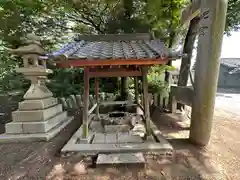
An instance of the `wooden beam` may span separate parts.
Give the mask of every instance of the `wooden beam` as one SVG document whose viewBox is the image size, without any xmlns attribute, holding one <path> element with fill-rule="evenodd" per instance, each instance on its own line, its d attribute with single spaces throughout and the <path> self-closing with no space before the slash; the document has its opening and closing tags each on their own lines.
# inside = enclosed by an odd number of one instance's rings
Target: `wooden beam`
<svg viewBox="0 0 240 180">
<path fill-rule="evenodd" d="M 183 10 L 180 22 L 183 26 L 184 25 L 191 21 L 193 18 L 200 14 L 200 12 L 201 0 L 193 0 L 191 4 L 189 5 Z"/>
<path fill-rule="evenodd" d="M 96 109 L 98 104 L 96 104 L 98 103 L 94 104 L 90 110 L 88 111 L 88 115 L 89 115 Z"/>
<path fill-rule="evenodd" d="M 61 68 L 80 67 L 89 67 L 100 66 L 104 66 L 119 65 L 117 66 L 126 65 L 140 65 L 138 66 L 147 65 L 154 65 L 167 64 L 168 60 L 167 58 L 160 58 L 158 59 L 111 59 L 105 60 L 107 59 L 102 60 L 98 59 L 70 59 L 63 61 L 55 61 L 57 67 Z"/>
<path fill-rule="evenodd" d="M 93 67 L 89 68 L 89 71 L 92 72 L 107 72 L 105 71 L 110 72 L 125 71 L 141 71 L 141 69 L 136 67 L 137 66 L 131 66 L 125 67 L 127 66 L 120 66 L 120 68 L 118 64 L 118 66 L 114 65 L 116 66 L 109 66 L 97 67 Z"/>
<path fill-rule="evenodd" d="M 88 115 L 89 99 L 89 70 L 88 68 L 84 68 L 84 89 L 83 106 L 83 120 L 82 118 L 83 122 L 82 127 L 83 127 L 82 134 L 82 139 L 87 139 L 88 137 Z"/>
<path fill-rule="evenodd" d="M 194 95 L 194 90 L 191 88 L 183 86 L 182 87 L 180 86 L 171 86 L 171 96 L 175 98 L 173 99 L 178 102 L 188 106 L 192 106 Z"/>
<path fill-rule="evenodd" d="M 91 35 L 78 35 L 77 38 L 74 39 L 78 40 L 93 41 L 114 41 L 131 40 L 149 40 L 151 39 L 151 35 L 147 33 L 138 33 L 134 34 L 113 34 Z"/>
<path fill-rule="evenodd" d="M 190 141 L 200 146 L 206 146 L 209 142 L 211 134 L 214 109 L 218 78 L 219 72 L 222 44 L 225 27 L 226 14 L 228 5 L 227 0 L 201 0 L 201 7 L 202 11 L 200 17 L 201 17 L 199 30 L 200 32 L 198 36 L 198 44 L 196 66 L 194 84 L 194 98 L 193 102 L 192 111 L 190 131 Z"/>
</svg>

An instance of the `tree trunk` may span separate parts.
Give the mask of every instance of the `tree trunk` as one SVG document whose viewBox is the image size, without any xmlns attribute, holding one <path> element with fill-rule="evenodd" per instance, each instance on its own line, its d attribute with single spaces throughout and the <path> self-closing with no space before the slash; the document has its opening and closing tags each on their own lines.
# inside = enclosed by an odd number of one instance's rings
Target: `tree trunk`
<svg viewBox="0 0 240 180">
<path fill-rule="evenodd" d="M 179 78 L 178 82 L 178 86 L 187 86 L 187 85 L 189 74 L 191 63 L 192 54 L 194 46 L 194 44 L 196 37 L 199 25 L 199 21 L 200 19 L 199 17 L 195 17 L 195 18 L 191 20 L 190 24 L 186 37 L 184 44 L 183 53 L 187 54 L 188 55 L 187 57 L 183 57 L 182 60 L 180 70 Z M 184 108 L 184 105 L 182 104 L 178 104 L 178 109 Z"/>
<path fill-rule="evenodd" d="M 168 48 L 172 48 L 174 41 L 175 36 L 175 32 L 173 30 L 170 34 L 169 45 L 168 43 Z M 166 86 L 170 86 L 171 78 L 171 74 L 167 71 L 165 71 L 165 80 Z M 167 99 L 165 98 L 162 100 L 164 101 L 163 106 L 164 109 L 171 109 L 170 104 L 171 101 L 167 101 Z M 172 66 L 172 61 L 170 60 L 167 64 L 168 66 Z M 170 98 L 170 95 L 169 96 Z"/>
</svg>

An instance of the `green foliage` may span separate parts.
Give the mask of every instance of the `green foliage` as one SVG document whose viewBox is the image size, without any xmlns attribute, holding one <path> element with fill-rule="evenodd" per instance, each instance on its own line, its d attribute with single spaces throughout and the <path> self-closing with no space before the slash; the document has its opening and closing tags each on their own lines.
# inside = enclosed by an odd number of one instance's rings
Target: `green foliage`
<svg viewBox="0 0 240 180">
<path fill-rule="evenodd" d="M 54 69 L 54 73 L 49 76 L 49 81 L 47 84 L 50 90 L 53 92 L 54 96 L 59 97 L 66 97 L 72 94 L 81 94 L 82 91 L 83 93 L 83 83 L 82 85 L 83 80 L 83 78 L 82 80 L 83 74 L 82 69 Z M 77 81 L 78 79 L 79 83 Z"/>
<path fill-rule="evenodd" d="M 172 47 L 176 38 L 183 33 L 179 31 L 179 20 L 182 9 L 190 0 L 100 0 L 1 0 L 0 3 L 0 67 L 0 80 L 1 86 L 0 91 L 8 91 L 18 89 L 25 91 L 29 82 L 13 70 L 20 63 L 19 58 L 11 56 L 3 51 L 5 47 L 16 48 L 22 43 L 22 38 L 28 33 L 34 33 L 41 36 L 43 39 L 44 48 L 48 51 L 56 49 L 59 44 L 69 41 L 69 36 L 75 33 L 93 33 L 97 34 L 114 33 L 149 32 L 155 37 L 162 38 L 165 42 L 167 46 Z M 70 94 L 79 93 L 83 91 L 83 74 L 82 69 L 71 69 L 67 70 L 59 69 L 54 69 L 54 74 L 50 76 L 51 81 L 48 84 L 49 88 L 53 91 L 56 96 L 66 96 Z M 240 22 L 239 0 L 229 0 L 226 28 L 227 33 L 233 30 L 238 30 Z M 150 83 L 150 89 L 153 91 L 161 91 L 166 85 L 163 80 L 164 72 L 170 67 L 153 67 L 150 72 L 148 79 Z M 101 79 L 101 88 L 106 91 L 117 91 L 118 85 L 117 79 Z M 91 92 L 94 91 L 93 80 L 91 80 Z"/>
<path fill-rule="evenodd" d="M 53 93 L 55 97 L 67 97 L 72 94 L 83 94 L 84 87 L 83 80 L 84 74 L 82 69 L 72 68 L 74 69 L 53 69 L 54 73 L 49 76 L 50 81 L 46 84 Z M 116 83 L 113 82 L 114 79 L 106 78 L 101 78 L 100 81 L 100 90 L 105 92 L 114 93 L 118 91 L 118 86 L 115 86 Z M 94 95 L 94 78 L 90 78 L 90 93 Z"/>
<path fill-rule="evenodd" d="M 232 31 L 238 31 L 240 26 L 240 1 L 238 0 L 229 0 L 228 3 L 228 7 L 226 23 L 225 33 L 229 34 L 230 36 L 231 32 Z"/>
<path fill-rule="evenodd" d="M 16 73 L 14 69 L 18 64 L 16 60 L 16 58 L 14 58 L 7 53 L 2 51 L 0 51 L 0 89 L 0 93 L 14 91 L 22 91 L 26 90 L 26 86 L 28 86 L 28 82 L 23 78 L 23 75 Z"/>
<path fill-rule="evenodd" d="M 21 37 L 30 32 L 34 32 L 52 41 L 51 43 L 55 43 L 58 38 L 70 32 L 89 33 L 97 33 L 140 32 L 149 32 L 158 37 L 170 38 L 171 31 L 174 31 L 178 25 L 181 9 L 185 3 L 185 0 L 101 0 L 103 1 L 95 0 L 42 0 L 8 0 L 4 1 L 0 1 L 0 34 L 7 46 L 16 47 L 21 43 Z"/>
<path fill-rule="evenodd" d="M 30 84 L 29 83 L 23 76 L 24 75 L 19 74 L 14 71 L 8 71 L 8 73 L 3 77 L 5 78 L 1 78 L 0 81 L 1 86 L 0 87 L 0 92 L 9 92 L 16 91 L 21 93 L 26 91 L 29 87 Z"/>
<path fill-rule="evenodd" d="M 148 79 L 149 87 L 149 91 L 153 93 L 163 93 L 168 91 L 168 89 L 169 85 L 165 81 L 165 71 L 168 70 L 173 70 L 175 69 L 171 66 L 163 65 L 165 66 L 154 66 L 149 70 Z"/>
</svg>

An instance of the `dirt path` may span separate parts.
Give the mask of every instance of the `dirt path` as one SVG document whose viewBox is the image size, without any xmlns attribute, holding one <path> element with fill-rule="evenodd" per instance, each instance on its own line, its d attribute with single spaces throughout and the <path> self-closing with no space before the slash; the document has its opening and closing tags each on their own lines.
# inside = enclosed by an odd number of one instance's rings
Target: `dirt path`
<svg viewBox="0 0 240 180">
<path fill-rule="evenodd" d="M 189 144 L 187 138 L 189 126 L 189 121 L 179 119 L 171 115 L 161 115 L 155 112 L 153 117 L 157 125 L 172 144 L 176 150 L 176 158 L 171 166 L 157 155 L 145 155 L 147 162 L 145 168 L 131 167 L 116 167 L 92 168 L 89 166 L 91 163 L 90 159 L 84 159 L 78 154 L 72 155 L 68 157 L 59 157 L 59 151 L 64 144 L 79 125 L 78 121 L 75 121 L 62 131 L 60 135 L 56 137 L 51 141 L 47 143 L 16 144 L 0 145 L 0 180 L 32 180 L 36 179 L 61 180 L 129 180 L 141 180 L 184 179 L 209 179 L 224 180 L 229 179 L 234 180 L 238 180 L 240 175 L 239 171 L 240 165 L 240 138 L 239 134 L 240 130 L 240 122 L 236 116 L 220 111 L 216 111 L 214 121 L 211 142 L 207 148 L 200 149 Z"/>
<path fill-rule="evenodd" d="M 211 158 L 215 160 L 216 162 L 222 169 L 229 179 L 239 179 L 240 174 L 239 170 L 240 166 L 240 134 L 239 136 L 240 130 L 240 117 L 226 113 L 223 111 L 216 111 L 214 125 L 212 134 L 211 143 L 208 149 L 211 153 L 210 154 Z"/>
</svg>

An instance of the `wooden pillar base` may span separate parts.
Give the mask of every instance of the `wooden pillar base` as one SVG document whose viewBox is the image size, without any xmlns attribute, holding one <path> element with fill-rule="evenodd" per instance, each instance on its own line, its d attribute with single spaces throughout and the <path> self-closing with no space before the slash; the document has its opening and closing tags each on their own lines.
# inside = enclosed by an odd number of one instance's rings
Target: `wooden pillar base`
<svg viewBox="0 0 240 180">
<path fill-rule="evenodd" d="M 135 103 L 139 103 L 139 95 L 138 82 L 138 77 L 134 77 L 134 81 L 135 91 Z"/>
<path fill-rule="evenodd" d="M 147 135 L 149 136 L 151 134 L 150 123 L 150 114 L 149 103 L 148 88 L 148 84 L 147 77 L 148 67 L 146 66 L 147 67 L 142 67 L 142 71 L 143 81 L 143 95 L 144 109 L 144 113 L 146 122 L 144 123 L 146 123 L 146 127 Z"/>
</svg>

